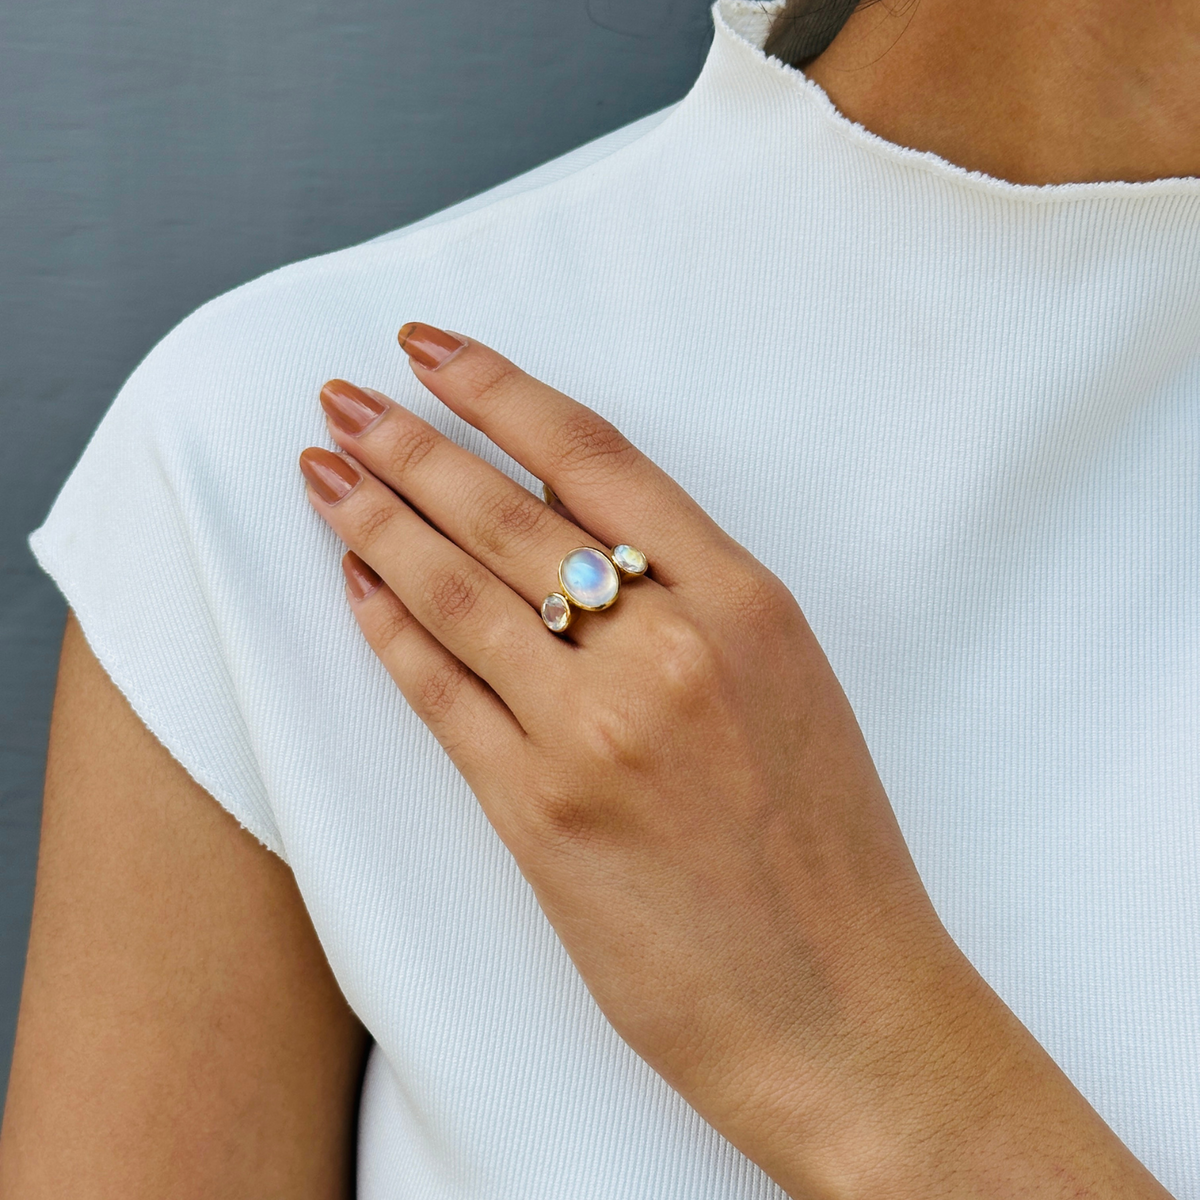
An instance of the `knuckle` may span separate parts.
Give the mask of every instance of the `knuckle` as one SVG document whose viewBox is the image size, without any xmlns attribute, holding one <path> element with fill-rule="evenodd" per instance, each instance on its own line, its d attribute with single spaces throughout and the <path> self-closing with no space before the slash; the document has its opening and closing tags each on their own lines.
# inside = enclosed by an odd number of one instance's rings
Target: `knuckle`
<svg viewBox="0 0 1200 1200">
<path fill-rule="evenodd" d="M 358 515 L 354 527 L 354 539 L 351 544 L 363 549 L 368 549 L 377 544 L 389 529 L 396 514 L 395 507 L 388 505 L 378 504 L 370 507 Z"/>
<path fill-rule="evenodd" d="M 477 513 L 475 535 L 481 546 L 495 554 L 511 552 L 513 542 L 524 543 L 543 526 L 549 510 L 546 505 L 531 495 L 515 488 L 488 489 L 475 506 Z"/>
<path fill-rule="evenodd" d="M 755 637 L 761 637 L 790 627 L 800 610 L 792 594 L 778 577 L 765 570 L 750 572 L 738 572 L 731 578 L 722 582 L 725 609 L 741 629 Z"/>
<path fill-rule="evenodd" d="M 458 661 L 447 661 L 427 672 L 419 683 L 418 694 L 422 715 L 433 720 L 444 720 L 456 705 L 468 680 L 466 668 Z"/>
<path fill-rule="evenodd" d="M 512 362 L 496 357 L 475 366 L 468 384 L 472 406 L 484 406 L 500 398 L 515 385 L 524 374 Z"/>
<path fill-rule="evenodd" d="M 655 649 L 623 681 L 598 699 L 594 698 L 573 723 L 574 739 L 591 778 L 604 779 L 642 773 L 654 769 L 678 738 L 679 727 L 724 707 L 728 686 L 724 656 L 715 640 L 687 616 L 669 612 L 647 620 L 638 636 Z"/>
<path fill-rule="evenodd" d="M 614 767 L 624 771 L 638 771 L 649 765 L 654 756 L 658 742 L 643 705 L 635 705 L 629 700 L 616 699 L 612 702 L 595 706 L 582 725 L 579 733 L 585 758 L 600 769 L 601 775 Z"/>
<path fill-rule="evenodd" d="M 722 657 L 712 639 L 690 619 L 673 614 L 658 620 L 652 635 L 655 652 L 654 660 L 661 703 L 665 701 L 689 708 L 713 694 L 720 686 L 722 675 Z"/>
<path fill-rule="evenodd" d="M 471 614 L 478 605 L 483 589 L 483 582 L 479 572 L 468 567 L 457 565 L 437 570 L 429 581 L 429 598 L 432 605 L 442 617 L 457 624 Z"/>
<path fill-rule="evenodd" d="M 394 650 L 398 641 L 413 627 L 414 618 L 402 604 L 398 602 L 386 606 L 386 610 L 374 617 L 370 630 L 371 640 L 376 652 L 382 655 Z"/>
<path fill-rule="evenodd" d="M 415 470 L 439 445 L 443 440 L 443 435 L 425 424 L 416 424 L 401 433 L 390 447 L 387 457 L 388 473 L 393 478 L 401 478 Z"/>
<path fill-rule="evenodd" d="M 590 410 L 583 409 L 565 420 L 556 432 L 553 448 L 556 458 L 563 467 L 573 470 L 583 469 L 600 464 L 621 465 L 636 454 L 634 447 L 615 427 Z"/>
</svg>

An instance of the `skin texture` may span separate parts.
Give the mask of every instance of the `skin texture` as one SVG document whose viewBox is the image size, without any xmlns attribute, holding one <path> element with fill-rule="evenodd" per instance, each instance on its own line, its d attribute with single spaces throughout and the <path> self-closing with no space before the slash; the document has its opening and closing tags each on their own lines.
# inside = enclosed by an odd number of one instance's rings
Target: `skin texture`
<svg viewBox="0 0 1200 1200">
<path fill-rule="evenodd" d="M 894 143 L 939 154 L 957 165 L 1019 183 L 1036 184 L 1124 180 L 1200 175 L 1200 10 L 1194 0 L 1018 0 L 879 0 L 854 14 L 828 48 L 804 68 L 847 116 Z M 807 7 L 813 0 L 797 0 L 793 8 Z"/>
<path fill-rule="evenodd" d="M 53 719 L 34 916 L 11 1079 L 0 1145 L 0 1195 L 7 1200 L 130 1200 L 247 1197 L 330 1200 L 351 1195 L 357 1099 L 367 1040 L 333 980 L 289 869 L 250 836 L 194 782 L 142 725 L 92 655 L 72 618 L 66 632 Z"/>
<path fill-rule="evenodd" d="M 922 887 L 847 701 L 793 597 L 774 576 L 722 532 L 675 483 L 594 412 L 532 378 L 485 345 L 426 333 L 412 370 L 437 398 L 554 489 L 558 511 L 381 394 L 331 380 L 321 398 L 342 455 L 312 447 L 300 457 L 313 506 L 350 548 L 347 595 L 366 638 L 412 706 L 449 753 L 520 867 L 600 1006 L 621 1036 L 706 1118 L 794 1197 L 1160 1197 L 1165 1195 L 952 944 Z M 547 568 L 576 546 L 608 547 L 628 540 L 648 554 L 654 576 L 625 584 L 613 612 L 581 615 L 561 639 L 543 628 L 536 607 L 554 582 Z"/>
</svg>

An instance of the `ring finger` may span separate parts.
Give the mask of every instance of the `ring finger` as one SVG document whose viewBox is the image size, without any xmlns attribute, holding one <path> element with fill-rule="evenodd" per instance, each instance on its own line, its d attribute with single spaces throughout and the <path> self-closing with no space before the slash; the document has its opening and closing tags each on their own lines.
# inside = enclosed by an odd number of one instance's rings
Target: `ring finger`
<svg viewBox="0 0 1200 1200">
<path fill-rule="evenodd" d="M 562 557 L 575 547 L 590 546 L 607 554 L 606 548 L 508 476 L 448 438 L 408 410 L 376 392 L 335 379 L 324 386 L 320 397 L 336 441 L 536 609 L 549 592 L 560 589 L 555 572 Z"/>
<path fill-rule="evenodd" d="M 562 674 L 554 658 L 568 652 L 556 639 L 548 638 L 538 615 L 487 568 L 438 532 L 367 470 L 328 450 L 309 447 L 299 458 L 312 504 L 346 545 L 373 567 L 413 616 L 453 655 L 494 689 L 520 722 L 544 703 L 544 681 Z"/>
</svg>

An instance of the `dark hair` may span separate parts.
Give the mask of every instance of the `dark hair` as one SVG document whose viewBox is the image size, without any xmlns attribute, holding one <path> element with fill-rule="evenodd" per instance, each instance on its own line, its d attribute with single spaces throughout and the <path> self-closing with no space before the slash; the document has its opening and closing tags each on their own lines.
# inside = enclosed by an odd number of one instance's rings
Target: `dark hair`
<svg viewBox="0 0 1200 1200">
<path fill-rule="evenodd" d="M 821 53 L 831 42 L 855 10 L 864 5 L 864 0 L 790 0 L 774 19 L 764 46 L 764 52 L 794 66 L 799 66 Z"/>
</svg>

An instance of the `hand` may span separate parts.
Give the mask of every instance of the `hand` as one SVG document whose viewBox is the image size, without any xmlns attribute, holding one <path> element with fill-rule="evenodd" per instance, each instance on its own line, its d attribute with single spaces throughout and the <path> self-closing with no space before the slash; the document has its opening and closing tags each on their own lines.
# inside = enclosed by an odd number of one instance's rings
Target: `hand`
<svg viewBox="0 0 1200 1200">
<path fill-rule="evenodd" d="M 1034 1196 L 1092 1181 L 1084 1154 L 1095 1144 L 1142 1190 L 1153 1184 L 958 952 L 926 897 L 851 709 L 796 602 L 780 581 L 719 529 L 671 479 L 590 409 L 526 375 L 495 352 L 422 325 L 402 330 L 418 378 L 439 399 L 555 490 L 563 505 L 552 508 L 397 404 L 338 380 L 325 385 L 321 398 L 343 456 L 311 448 L 300 459 L 315 508 L 347 544 L 348 594 L 361 629 L 405 696 L 448 752 L 526 877 L 599 1005 L 622 1037 L 713 1125 L 796 1197 L 1018 1194 L 1011 1187 L 1036 1181 Z M 565 637 L 549 633 L 537 611 L 569 549 L 631 543 L 649 556 L 650 576 L 625 583 L 612 610 L 578 616 Z M 1068 1130 L 1068 1142 L 1037 1140 L 1047 1114 Z"/>
</svg>

